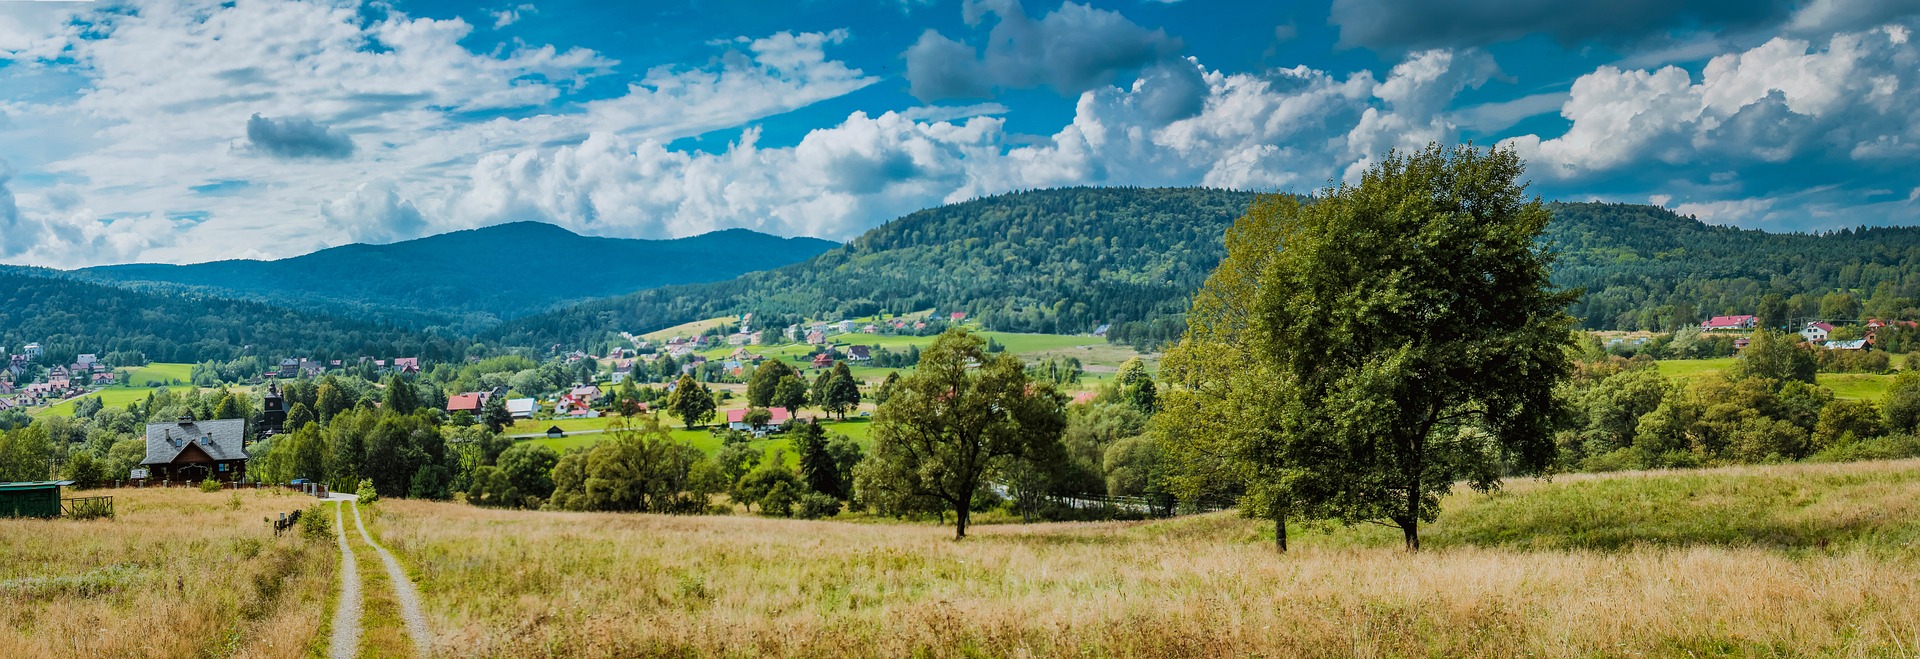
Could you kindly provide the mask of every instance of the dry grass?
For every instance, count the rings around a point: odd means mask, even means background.
[[[1616,656],[1914,656],[1920,645],[1920,581],[1913,580],[1914,553],[1854,544],[1834,551],[1789,551],[1721,543],[1628,543],[1618,550],[1490,548],[1456,542],[1416,556],[1354,540],[1355,531],[1300,536],[1294,553],[1276,558],[1254,524],[1221,514],[1160,522],[980,527],[976,536],[955,544],[946,530],[929,526],[627,515],[512,512],[392,500],[378,526],[382,541],[414,567],[442,646],[475,656],[791,655],[796,656]],[[1433,534],[1445,538],[1456,516],[1499,500],[1457,496]],[[1857,466],[1859,478],[1920,473],[1920,464]],[[1602,480],[1517,486],[1510,501]]]
[[[111,520],[0,520],[0,657],[300,657],[312,652],[338,560],[330,545],[301,539],[294,532],[277,539],[262,518],[310,506],[311,498],[269,491],[204,493],[188,488],[102,491],[115,497],[118,517]]]

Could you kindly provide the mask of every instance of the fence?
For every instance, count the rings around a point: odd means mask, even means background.
[[[62,515],[74,519],[89,519],[103,517],[113,517],[115,513],[112,496],[96,496],[94,497],[79,497],[62,499],[61,508]]]

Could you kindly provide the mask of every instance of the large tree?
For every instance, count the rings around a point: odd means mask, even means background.
[[[749,405],[755,407],[766,407],[777,406],[774,402],[778,387],[782,379],[793,374],[792,368],[778,358],[774,358],[755,368],[747,386],[746,393]]]
[[[964,538],[974,495],[983,486],[985,476],[1007,463],[1039,455],[1060,455],[1058,447],[1065,424],[1065,398],[1045,382],[1031,382],[1020,359],[1008,354],[989,355],[984,340],[958,328],[945,331],[924,354],[916,371],[902,378],[888,402],[879,408],[872,425],[873,453],[857,467],[862,488],[873,490],[879,499],[937,501],[955,514],[956,539]]]
[[[697,428],[713,418],[717,407],[710,389],[694,380],[691,375],[683,374],[675,383],[673,392],[668,396],[665,407],[669,413],[680,418],[688,428]]]
[[[857,408],[861,399],[857,381],[853,377],[845,361],[835,363],[825,390],[824,408],[844,420],[848,412]]]
[[[1231,453],[1249,490],[1264,493],[1262,504],[1351,522],[1378,521],[1400,527],[1408,550],[1419,549],[1418,525],[1437,516],[1440,497],[1460,480],[1480,490],[1495,488],[1502,474],[1541,472],[1555,461],[1551,430],[1564,414],[1553,389],[1570,372],[1571,318],[1562,311],[1575,297],[1548,282],[1552,255],[1539,239],[1551,216],[1537,198],[1526,198],[1522,163],[1513,151],[1435,146],[1410,154],[1390,154],[1365,172],[1359,184],[1327,188],[1310,204],[1288,208],[1278,215],[1277,245],[1256,282],[1244,330],[1247,362],[1237,370],[1243,386],[1229,387]]]

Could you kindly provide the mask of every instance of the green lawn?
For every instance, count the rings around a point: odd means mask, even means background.
[[[1819,384],[1833,391],[1838,398],[1879,401],[1883,399],[1892,381],[1893,375],[1836,373],[1819,373],[1816,377]],[[1670,378],[1688,380],[1706,377],[1725,371],[1736,363],[1736,357],[1702,360],[1664,360],[1657,362],[1658,372]]]
[[[146,388],[157,384],[190,383],[193,364],[181,363],[153,363],[132,371],[127,382],[121,385],[139,388]]]
[[[148,395],[159,389],[157,388],[135,387],[110,387],[47,407],[34,413],[38,416],[73,416],[74,406],[81,398],[95,397],[100,398],[105,408],[124,408],[127,404],[144,401]],[[170,387],[177,391],[185,391],[188,387]]]

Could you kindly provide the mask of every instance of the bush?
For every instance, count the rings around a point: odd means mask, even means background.
[[[815,492],[809,492],[802,495],[799,499],[798,516],[804,519],[817,519],[833,517],[840,512],[841,502],[832,496]]]
[[[302,513],[299,523],[299,530],[302,537],[310,540],[321,541],[329,539],[333,535],[330,522],[332,512],[326,504],[316,504],[309,507]]]
[[[221,491],[223,484],[219,481],[212,478],[207,478],[198,484],[198,489],[204,493],[211,493]]]
[[[1887,436],[1841,443],[1816,452],[1806,459],[1810,462],[1843,462],[1873,460],[1887,460],[1920,457],[1920,437],[1912,434],[1897,434]]]
[[[762,514],[780,517],[789,517],[793,515],[793,507],[796,502],[795,489],[788,481],[776,481],[766,494],[759,502]]]
[[[359,503],[366,504],[376,503],[380,498],[371,479],[360,479],[356,493]]]
[[[1638,452],[1631,448],[1621,448],[1606,453],[1590,456],[1580,461],[1579,465],[1580,471],[1589,472],[1604,472],[1634,470],[1644,468]]]

